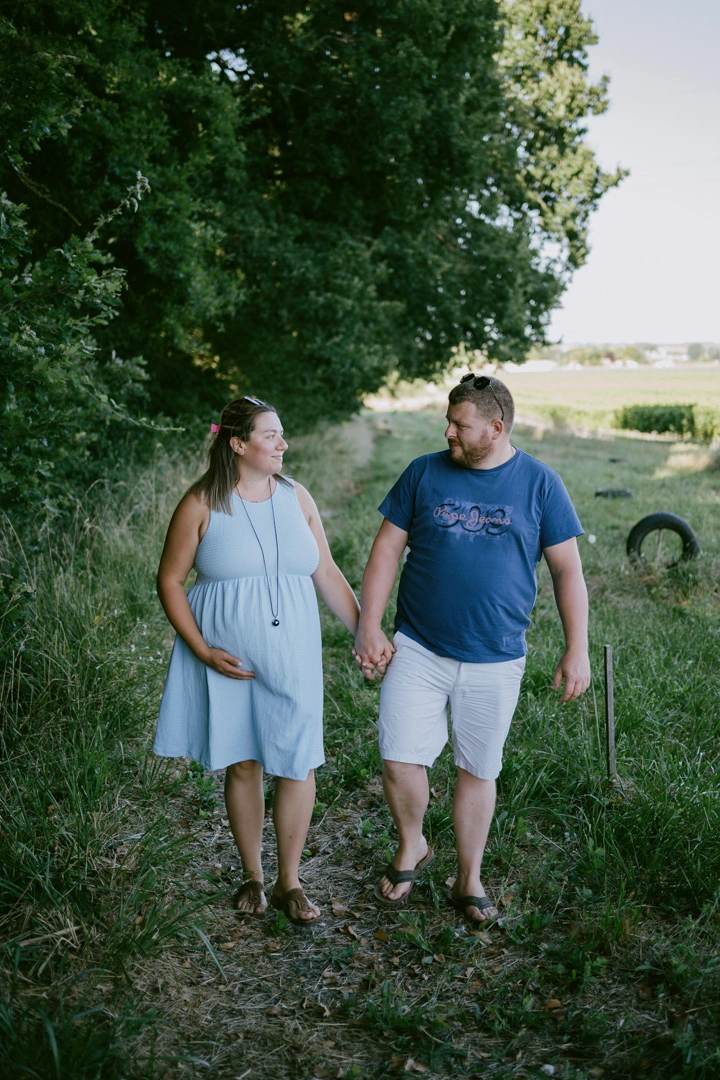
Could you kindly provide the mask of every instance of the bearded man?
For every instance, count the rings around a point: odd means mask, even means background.
[[[563,687],[561,700],[567,703],[582,694],[591,683],[587,639],[588,601],[576,539],[584,531],[557,472],[510,443],[515,407],[509,390],[498,378],[469,374],[449,393],[445,451],[420,457],[410,464],[379,507],[384,517],[363,576],[360,624],[353,655],[366,678],[383,677],[379,722],[384,792],[398,832],[398,847],[374,891],[378,901],[389,908],[403,904],[419,875],[433,857],[422,830],[429,797],[427,771],[448,740],[447,713],[449,704],[457,779],[452,807],[459,870],[449,900],[473,924],[497,920],[498,912],[481,883],[481,865],[494,809],[503,749],[519,694],[527,652],[525,637],[537,591],[536,568],[543,555],[549,567],[566,646],[554,674],[554,688]],[[400,579],[393,643],[382,632],[381,621],[406,547],[410,549]]]

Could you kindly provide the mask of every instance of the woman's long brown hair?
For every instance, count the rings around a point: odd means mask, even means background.
[[[208,467],[205,473],[190,487],[189,491],[202,498],[212,511],[232,514],[232,492],[239,479],[239,458],[230,445],[230,439],[235,437],[245,442],[249,442],[259,414],[276,411],[272,405],[253,398],[243,397],[232,402],[223,409],[219,428],[208,451]],[[273,474],[278,482],[288,483],[280,474]]]

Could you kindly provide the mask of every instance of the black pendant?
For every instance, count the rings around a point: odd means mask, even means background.
[[[280,624],[278,619],[277,618],[273,620],[272,624],[273,626],[277,626]]]

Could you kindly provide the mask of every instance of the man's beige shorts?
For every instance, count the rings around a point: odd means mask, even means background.
[[[383,759],[429,766],[436,760],[445,745],[448,735],[448,703],[450,707],[455,765],[482,779],[496,779],[501,770],[503,748],[517,703],[526,661],[526,657],[495,663],[467,663],[436,655],[400,631],[393,638],[396,650],[382,684],[379,723],[380,752]]]

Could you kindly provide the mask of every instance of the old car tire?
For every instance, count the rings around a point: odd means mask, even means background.
[[[689,523],[678,515],[668,512],[658,512],[649,515],[640,520],[632,529],[627,540],[627,554],[642,559],[642,544],[651,533],[663,530],[668,530],[677,534],[681,539],[683,545],[681,559],[686,560],[696,557],[701,550],[695,533]]]

